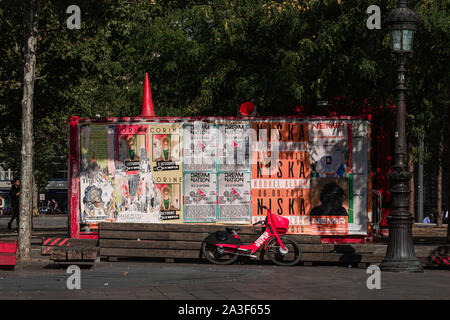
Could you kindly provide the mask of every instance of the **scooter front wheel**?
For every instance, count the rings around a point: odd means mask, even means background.
[[[297,264],[301,259],[301,251],[297,243],[292,239],[283,235],[279,235],[280,239],[287,250],[283,250],[277,242],[275,237],[271,238],[267,244],[266,248],[265,253],[269,258],[273,262],[278,265],[283,266],[292,266]]]
[[[205,241],[202,246],[202,252],[204,257],[210,262],[215,264],[224,265],[228,265],[233,263],[238,259],[238,255],[232,252],[227,251],[227,249],[222,249],[218,247],[215,245],[207,244]]]

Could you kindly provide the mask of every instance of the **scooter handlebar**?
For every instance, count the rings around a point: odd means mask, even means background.
[[[253,226],[260,225],[260,224],[264,225],[266,223],[262,220],[260,221],[259,221],[253,224]]]

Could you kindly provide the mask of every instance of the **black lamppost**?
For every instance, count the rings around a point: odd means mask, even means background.
[[[418,260],[415,255],[412,234],[412,226],[413,218],[408,210],[410,189],[408,187],[408,182],[411,178],[411,174],[408,172],[405,160],[406,152],[405,121],[405,94],[407,90],[405,83],[405,75],[406,71],[405,66],[407,57],[411,55],[413,50],[413,38],[416,24],[419,20],[419,16],[407,7],[407,0],[399,0],[399,4],[397,8],[390,11],[387,16],[387,20],[389,24],[391,43],[391,49],[397,59],[396,111],[396,125],[394,135],[394,147],[393,164],[389,176],[391,183],[391,196],[392,210],[388,218],[389,226],[389,240],[386,255],[380,266],[381,271],[394,271],[423,272],[422,268]]]

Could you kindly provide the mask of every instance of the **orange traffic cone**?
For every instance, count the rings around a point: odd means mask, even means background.
[[[143,96],[143,101],[141,113],[140,117],[154,117],[155,115],[153,103],[152,98],[149,81],[148,73],[145,73],[144,91]]]

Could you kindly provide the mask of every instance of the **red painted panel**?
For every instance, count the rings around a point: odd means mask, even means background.
[[[15,266],[16,264],[16,254],[14,253],[0,253],[0,266]]]
[[[69,133],[69,153],[70,161],[69,165],[70,183],[70,190],[69,188],[70,196],[70,234],[72,238],[78,238],[79,234],[79,223],[78,219],[79,215],[79,153],[78,128],[79,118],[75,116],[70,118]]]
[[[93,233],[87,234],[88,233],[84,234],[79,234],[78,237],[80,239],[98,239],[98,233]]]
[[[12,241],[2,240],[4,241],[0,241],[0,253],[16,253],[17,251],[17,245],[16,241]]]

